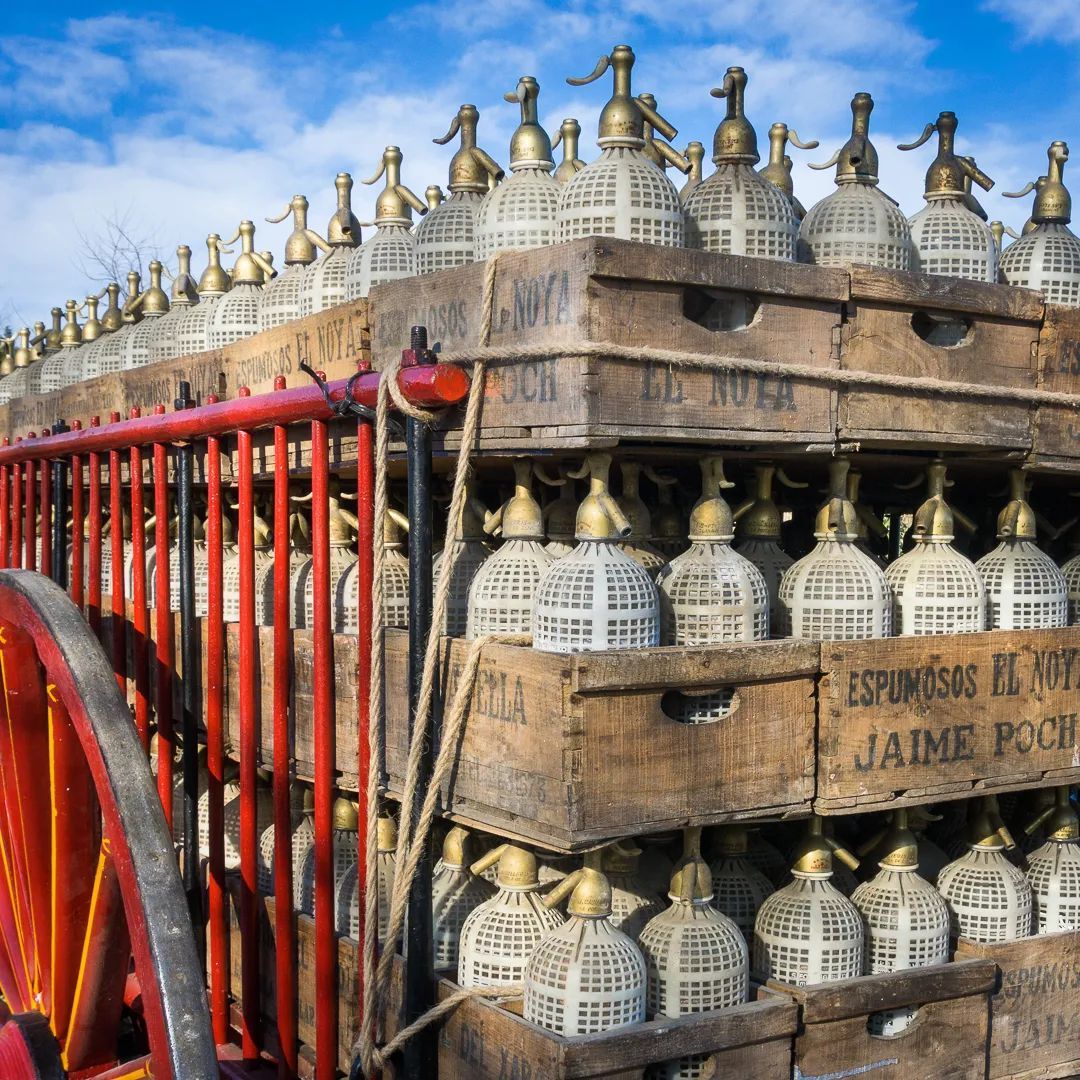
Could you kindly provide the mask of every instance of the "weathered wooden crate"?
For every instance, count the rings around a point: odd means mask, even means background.
[[[670,349],[754,361],[795,358],[802,364],[835,370],[842,303],[847,295],[847,274],[822,268],[640,244],[606,238],[590,238],[536,250],[501,254],[496,277],[491,345],[567,345],[565,356],[490,364],[486,377],[482,444],[550,445],[556,437],[568,446],[636,437],[710,442],[722,437],[743,442],[830,442],[835,434],[835,395],[830,387],[804,380],[727,368],[707,369],[650,364],[615,356],[575,356],[572,345],[583,342]],[[473,265],[380,286],[372,291],[372,356],[377,368],[401,352],[413,323],[426,324],[431,339],[449,351],[479,343],[484,264]],[[460,413],[447,417],[449,428],[460,423]]]
[[[981,790],[1009,790],[1074,782],[1080,775],[1077,704],[1080,687],[1080,627],[1041,631],[1004,631],[822,644],[818,703],[817,790],[814,809],[822,813],[846,813],[968,796]]]
[[[1043,307],[1041,298],[1029,290],[854,265],[850,277],[850,291],[840,349],[842,369],[1007,387],[1034,388],[1037,380],[1037,347]],[[1035,408],[1003,400],[961,399],[917,394],[905,389],[851,389],[840,394],[839,431],[841,438],[869,445],[948,446],[1030,449]],[[951,340],[959,338],[956,344],[942,345],[934,342]]]
[[[792,641],[698,648],[659,648],[566,656],[495,644],[484,650],[455,765],[442,792],[443,808],[454,817],[506,835],[520,837],[560,850],[576,850],[600,840],[684,826],[763,816],[773,817],[806,813],[813,793],[814,683],[819,651],[815,643]],[[407,754],[407,633],[394,630],[387,635],[386,680],[386,759],[391,793],[400,792]],[[673,719],[687,696],[724,689],[733,691],[731,714],[713,723],[691,725]],[[449,702],[469,644],[457,639],[444,641],[441,679]]]
[[[975,959],[931,967],[801,987],[769,981],[758,993],[764,999],[787,998],[799,1004],[799,1028],[794,1043],[794,1075],[802,1080],[823,1080],[868,1074],[887,1080],[981,1080],[985,1077],[989,1018],[989,996],[995,988],[997,969],[992,961]],[[918,1011],[906,1030],[886,1037],[871,1033],[869,1026],[875,1013],[915,1007]]]
[[[1047,303],[1039,340],[1039,387],[1048,391],[1075,394],[1080,404],[1080,310]],[[1069,463],[1080,457],[1080,410],[1063,406],[1041,405],[1038,410],[1035,451],[1040,462],[1062,461]]]
[[[991,1000],[991,1030],[988,1077],[992,1080],[1009,1077],[1015,1080],[1039,1080],[1080,1076],[1080,931],[1067,931],[1027,938],[1005,944],[987,945],[960,939],[956,954],[957,958],[984,958],[997,964],[1000,973],[997,989]]]

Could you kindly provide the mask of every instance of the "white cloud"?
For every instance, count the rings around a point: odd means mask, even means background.
[[[1022,42],[1049,40],[1060,42],[1080,40],[1080,7],[1072,0],[984,0],[983,9],[999,15],[1014,25]]]

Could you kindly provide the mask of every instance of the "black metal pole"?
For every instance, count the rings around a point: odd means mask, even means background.
[[[409,417],[406,422],[406,441],[408,476],[409,560],[409,713],[410,731],[415,721],[423,664],[432,617],[432,441],[430,427]],[[432,868],[430,839],[416,870],[409,896],[405,948],[405,1023],[411,1023],[435,1004],[435,988],[431,882]],[[431,1080],[437,1077],[437,1027],[429,1026],[408,1042],[403,1051],[404,1077]],[[429,785],[433,761],[434,732],[422,755],[416,791],[423,794]],[[425,327],[412,327],[411,343],[414,356],[420,359],[427,351],[427,336]],[[417,799],[416,812],[423,799]]]
[[[189,442],[176,447],[176,470],[178,529],[179,597],[182,678],[181,682],[183,823],[183,883],[201,962],[205,961],[205,936],[199,868],[198,820],[198,731],[199,727],[198,670],[199,663],[194,588],[194,546],[193,449]],[[181,381],[175,407],[180,410],[192,407],[190,383]]]
[[[54,582],[65,590],[68,584],[67,529],[68,503],[68,464],[66,458],[58,457],[52,461],[51,494],[51,562],[50,573]],[[68,431],[68,426],[61,421],[53,425],[52,431],[54,435]],[[77,541],[73,536],[72,543]]]

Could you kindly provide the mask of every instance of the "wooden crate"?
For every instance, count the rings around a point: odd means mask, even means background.
[[[1080,404],[1080,310],[1047,303],[1039,340],[1039,387],[1048,391],[1076,394]],[[1062,406],[1039,406],[1035,444],[1035,450],[1039,461],[1063,460],[1068,463],[1080,457],[1080,411]]]
[[[161,362],[73,384],[55,392],[16,399],[0,408],[0,435],[25,435],[29,430],[39,431],[63,418],[67,423],[76,418],[86,425],[94,414],[105,420],[114,409],[126,418],[135,405],[148,414],[159,403],[171,410],[181,381],[191,382],[193,397],[200,403],[213,392],[223,399],[235,397],[240,386],[248,386],[254,395],[272,390],[276,376],[285,375],[290,386],[303,385],[311,381],[298,367],[303,361],[332,379],[348,377],[356,370],[357,361],[368,357],[370,348],[368,300],[355,300],[233,343],[223,348]]]
[[[794,1044],[795,1076],[803,1080],[830,1080],[867,1074],[887,1080],[981,1080],[985,1077],[989,1016],[989,996],[995,988],[996,968],[993,962],[975,959],[932,967],[863,977],[805,987],[794,987],[771,981],[758,993],[762,998],[785,997],[799,1004],[799,1028]],[[905,1031],[889,1036],[872,1035],[867,1026],[875,1013],[916,1006],[918,1014]]]
[[[992,1080],[1008,1077],[1018,1080],[1043,1080],[1080,1075],[1080,931],[1067,931],[1027,938],[1005,944],[987,945],[960,939],[956,954],[957,958],[984,958],[997,964],[1000,971],[998,988],[991,1000],[991,1032],[988,1077]]]
[[[443,789],[443,807],[454,817],[509,836],[521,837],[558,850],[577,850],[600,840],[684,826],[763,816],[774,817],[807,813],[813,792],[814,682],[819,650],[815,643],[786,641],[698,648],[664,648],[570,655],[543,653],[527,648],[493,645],[485,649],[454,769]],[[386,759],[391,793],[400,792],[407,753],[407,633],[393,630],[387,634],[386,681]],[[692,726],[669,718],[685,693],[728,687],[735,692],[731,714],[717,722]],[[468,645],[464,640],[445,641],[441,677],[450,700]]]
[[[499,257],[491,345],[568,345],[568,354],[549,359],[490,364],[486,377],[482,446],[509,444],[550,446],[555,438],[570,446],[628,438],[710,441],[831,443],[835,432],[835,396],[831,388],[805,380],[727,369],[674,368],[609,356],[575,357],[571,345],[582,341],[665,348],[738,359],[775,360],[797,355],[799,363],[835,370],[842,304],[847,294],[847,274],[817,267],[654,246],[606,238],[592,238]],[[478,344],[485,265],[477,264],[380,286],[372,290],[372,356],[377,368],[401,352],[413,323],[426,324],[431,340],[452,351]],[[732,321],[720,312],[749,298],[755,314],[737,329],[710,329]],[[461,415],[453,413],[446,424],[459,425]]]
[[[1037,346],[1043,306],[1040,296],[1028,290],[855,265],[852,269],[840,354],[843,369],[1009,387],[1035,387],[1037,378]],[[1030,449],[1034,407],[1001,401],[971,400],[915,395],[906,390],[865,390],[852,388],[843,392],[839,409],[839,437],[866,445],[949,446]],[[943,318],[967,328],[962,343],[947,348],[933,344],[917,331]]]
[[[968,796],[978,792],[1070,783],[1080,777],[1076,697],[1080,684],[1080,627],[1040,631],[996,631],[971,634],[895,638],[875,641],[822,643],[819,687],[816,809],[822,813],[854,812]]]

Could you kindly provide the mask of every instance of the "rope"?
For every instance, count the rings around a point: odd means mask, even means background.
[[[578,356],[591,356],[709,370],[737,370],[776,376],[783,376],[834,386],[905,390],[919,395],[1018,402],[1035,405],[1055,405],[1080,410],[1080,395],[1034,388],[997,386],[964,382],[949,382],[927,377],[826,368],[805,364],[694,353],[650,347],[635,347],[599,342],[562,342],[549,344],[491,346],[483,344],[466,350],[449,351],[439,355],[440,362],[454,364],[523,361]]]
[[[433,823],[440,785],[450,770],[472,692],[482,648],[494,639],[492,635],[472,642],[449,715],[445,718],[441,742],[414,834],[413,811],[432,711],[439,652],[454,569],[461,549],[456,540],[466,496],[471,451],[480,428],[486,359],[474,361],[448,515],[446,542],[434,593],[431,624],[426,646],[401,801],[394,879],[386,937],[388,944],[398,941],[404,925],[408,895]],[[394,948],[385,948],[376,965],[378,894],[376,836],[384,725],[383,676],[382,577],[384,557],[381,526],[387,507],[388,424],[390,399],[404,413],[422,422],[432,422],[438,414],[409,405],[396,385],[400,362],[391,362],[381,373],[376,412],[375,461],[375,528],[372,603],[373,618],[369,734],[372,767],[368,787],[367,881],[365,910],[363,1015],[354,1053],[358,1053],[366,1076],[379,1072],[388,1054],[375,1046],[377,1020],[386,1010]],[[485,346],[490,338],[497,257],[489,260],[486,266],[480,337]],[[396,1036],[398,1045],[439,1017],[431,1015],[445,1005],[444,1001]]]

